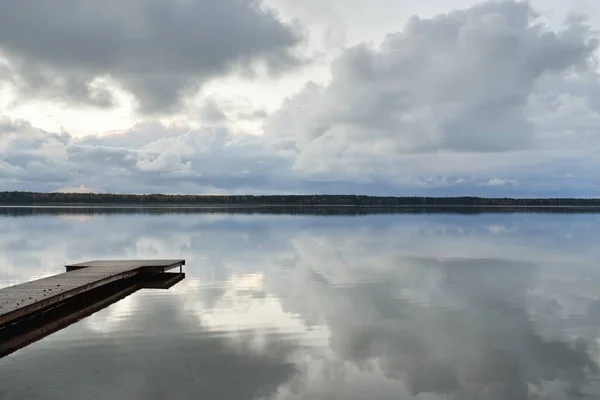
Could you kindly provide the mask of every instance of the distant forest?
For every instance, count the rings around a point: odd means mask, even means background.
[[[447,197],[389,197],[354,195],[181,195],[147,194],[140,195],[130,194],[61,193],[47,193],[9,191],[0,193],[0,205],[148,205],[233,206],[237,207],[260,206],[337,206],[390,207],[600,207],[600,199],[558,198],[517,199],[511,198]]]

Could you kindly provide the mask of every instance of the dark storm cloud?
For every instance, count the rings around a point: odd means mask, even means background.
[[[110,106],[115,100],[110,92],[94,79],[110,76],[136,97],[142,110],[148,112],[168,111],[176,108],[182,96],[208,79],[224,74],[239,66],[250,68],[256,62],[264,62],[274,71],[281,71],[297,64],[298,60],[292,53],[292,49],[300,40],[294,29],[280,21],[274,13],[265,9],[260,0],[178,0],[174,1],[156,0],[145,1],[127,0],[117,4],[95,0],[41,2],[34,0],[0,3],[0,49],[7,57],[13,72],[13,78],[22,93],[31,96],[41,96],[104,107]],[[0,77],[8,74],[5,68],[0,68]]]

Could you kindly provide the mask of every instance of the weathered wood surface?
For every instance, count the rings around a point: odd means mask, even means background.
[[[185,260],[177,259],[171,260],[95,260],[76,264],[66,265],[67,271],[84,268],[119,268],[128,269],[151,268],[159,268],[165,270],[167,270],[175,268],[185,264]]]
[[[68,272],[1,289],[0,290],[0,327],[12,321],[67,299],[108,283],[115,282],[141,273],[163,272],[184,265],[186,260],[101,260],[75,264],[66,266]]]

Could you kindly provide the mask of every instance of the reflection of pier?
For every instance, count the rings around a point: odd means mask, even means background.
[[[66,266],[67,272],[22,284],[0,289],[0,358],[69,325],[143,288],[167,289],[185,278],[181,269],[186,260],[106,260],[94,261]],[[179,272],[165,272],[179,267]]]

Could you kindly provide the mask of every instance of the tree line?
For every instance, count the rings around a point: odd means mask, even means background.
[[[535,207],[527,208],[505,207],[447,207],[443,206],[425,207],[376,207],[372,206],[366,207],[306,206],[292,206],[286,207],[276,206],[250,207],[239,206],[225,207],[197,206],[124,206],[107,206],[88,205],[90,206],[32,207],[0,207],[0,217],[20,217],[24,218],[40,216],[66,216],[125,215],[137,214],[146,215],[176,215],[185,214],[189,215],[212,214],[276,215],[295,216],[320,216],[327,217],[348,216],[387,215],[451,214],[456,215],[499,214],[520,212],[561,214],[566,213],[600,213],[600,207],[581,207],[577,208],[567,207]]]
[[[206,206],[363,206],[390,207],[600,207],[600,199],[587,198],[492,198],[470,197],[415,197],[347,195],[191,195],[143,194],[65,193],[50,193],[15,191],[0,192],[0,205],[78,205],[183,205]]]

